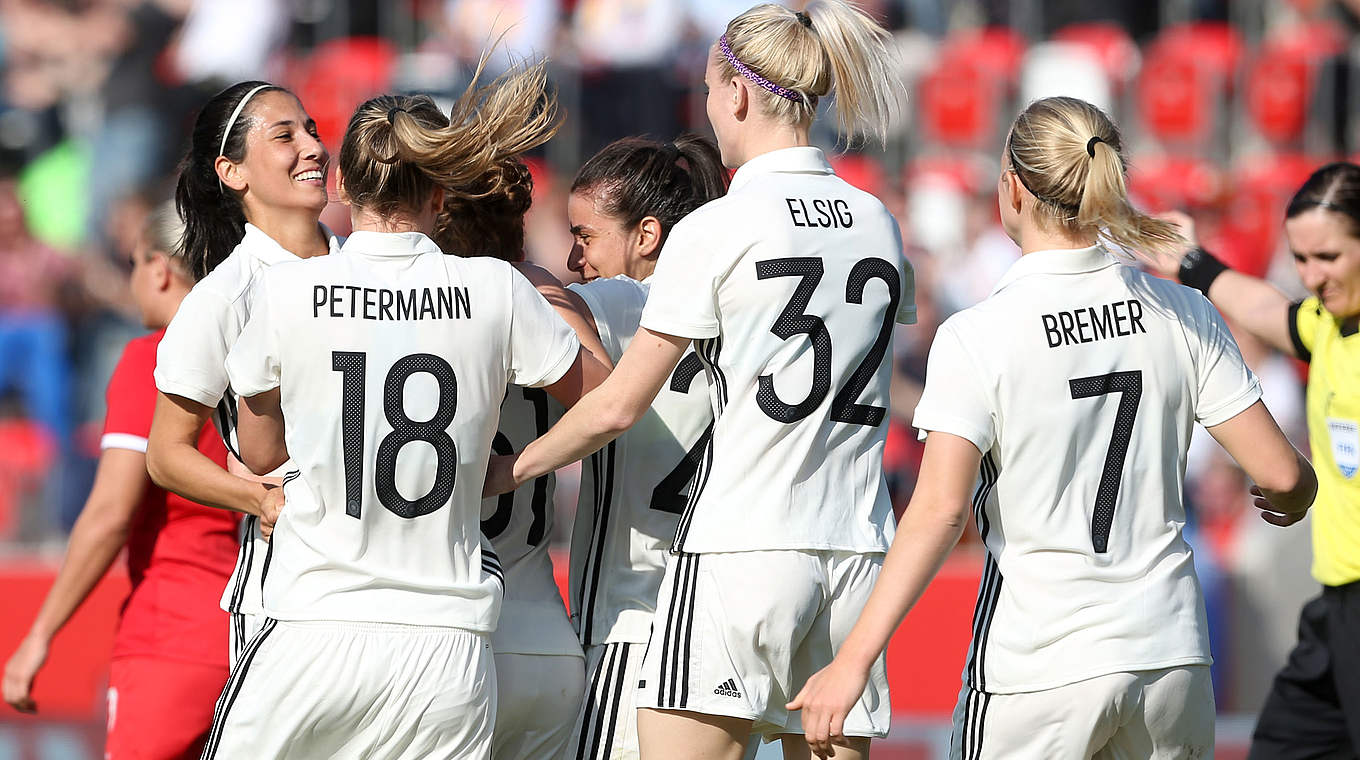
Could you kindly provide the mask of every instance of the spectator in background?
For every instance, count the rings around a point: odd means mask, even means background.
[[[27,416],[37,422],[51,439],[61,458],[66,459],[71,451],[70,370],[67,354],[67,326],[59,308],[59,291],[72,277],[74,267],[62,255],[34,239],[29,230],[13,177],[0,177],[0,395],[16,391]]]
[[[581,121],[583,154],[592,154],[613,140],[635,134],[668,135],[680,132],[681,88],[672,65],[685,28],[684,0],[580,0],[574,10],[571,32],[582,68]]]
[[[214,704],[227,679],[227,617],[215,603],[233,568],[237,544],[237,514],[192,503],[152,485],[145,467],[145,451],[156,393],[152,375],[158,344],[165,327],[194,282],[178,253],[182,226],[172,204],[159,206],[132,258],[131,289],[145,325],[158,331],[129,342],[108,386],[109,412],[105,422],[98,475],[70,539],[66,558],[27,636],[5,666],[3,699],[19,711],[34,712],[33,684],[47,658],[51,641],[90,594],[126,545],[132,589],[121,613],[114,644],[108,700],[107,760],[171,760],[198,756],[211,725]],[[215,431],[206,427],[197,441],[199,450],[223,466],[227,451]]]

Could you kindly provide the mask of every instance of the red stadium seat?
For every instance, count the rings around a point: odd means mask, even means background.
[[[332,151],[337,151],[349,119],[358,105],[369,97],[390,90],[395,66],[396,52],[386,40],[372,37],[352,37],[330,41],[318,46],[307,58],[296,64],[289,78],[295,91],[317,124],[322,139]]]
[[[1290,199],[1311,173],[1322,165],[1323,161],[1300,154],[1284,153],[1254,158],[1234,172],[1231,181],[1232,193],[1225,213],[1224,234],[1241,249],[1233,264],[1249,272],[1264,272],[1276,247],[1284,220],[1284,211]]]
[[[1201,144],[1209,139],[1214,126],[1215,98],[1209,78],[1194,61],[1174,56],[1150,54],[1144,64],[1138,83],[1137,99],[1140,112],[1148,131],[1163,144]]]
[[[918,89],[921,119],[929,138],[947,146],[976,148],[980,149],[988,146],[1001,116],[1004,92],[999,82],[971,60],[941,60],[933,70],[921,79]]]
[[[1206,73],[1216,78],[1221,86],[1229,90],[1233,89],[1235,77],[1245,56],[1245,44],[1239,32],[1230,24],[1219,22],[1196,22],[1169,27],[1163,31],[1152,44],[1161,55],[1197,62]]]
[[[853,186],[859,189],[881,198],[883,194],[886,179],[882,165],[878,160],[857,154],[845,154],[831,159],[830,162],[837,176]]]
[[[1254,126],[1264,139],[1276,145],[1296,145],[1303,137],[1311,112],[1319,67],[1327,58],[1340,54],[1345,48],[1344,37],[1339,30],[1328,24],[1308,24],[1289,28],[1278,34],[1265,44],[1252,64],[1247,81],[1246,110]]]
[[[1222,173],[1213,163],[1193,157],[1167,155],[1137,159],[1131,164],[1129,178],[1130,190],[1140,205],[1151,211],[1206,207],[1215,205],[1222,199],[1225,189]]]
[[[978,160],[977,155],[939,155],[918,157],[909,163],[905,171],[906,186],[912,187],[925,182],[940,182],[951,186],[960,192],[970,195],[978,194],[993,187],[997,176],[984,168],[985,163]]]
[[[1003,78],[1013,84],[1018,76],[1027,47],[1024,37],[1008,27],[993,26],[954,35],[944,41],[941,52],[941,59],[967,60],[989,75]]]
[[[1125,30],[1119,25],[1105,22],[1071,24],[1057,31],[1052,38],[1056,41],[1082,46],[1095,55],[1109,79],[1117,89],[1123,89],[1134,77],[1140,64],[1141,56],[1137,46]]]

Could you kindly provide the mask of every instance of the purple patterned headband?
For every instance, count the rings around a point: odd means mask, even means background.
[[[775,95],[788,100],[801,103],[805,101],[804,96],[798,92],[778,85],[765,78],[737,59],[728,42],[726,34],[722,34],[719,39],[719,48],[730,65],[746,79]],[[808,103],[813,102],[811,98],[807,98]]]

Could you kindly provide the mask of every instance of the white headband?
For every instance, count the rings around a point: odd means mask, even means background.
[[[219,149],[219,156],[224,155],[226,145],[230,132],[243,109],[249,100],[256,94],[262,90],[275,87],[267,83],[255,87],[246,93],[244,97],[240,100],[227,121]],[[223,185],[219,175],[219,189],[224,190]]]

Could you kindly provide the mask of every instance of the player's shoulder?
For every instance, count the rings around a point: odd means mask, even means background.
[[[626,275],[619,275],[611,278],[599,278],[583,283],[574,283],[568,286],[569,289],[586,297],[593,297],[605,301],[629,298],[645,300],[649,290],[649,285],[631,278]]]

